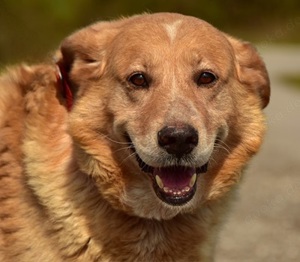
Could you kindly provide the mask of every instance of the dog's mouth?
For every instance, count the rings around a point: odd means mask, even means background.
[[[156,194],[161,200],[168,204],[173,205],[184,205],[192,199],[196,192],[196,184],[199,174],[207,172],[207,163],[199,168],[183,166],[154,167],[151,167],[144,163],[136,152],[136,158],[142,171],[143,171],[151,176],[153,183],[153,187]]]
[[[134,152],[137,161],[142,171],[146,173],[150,176],[153,183],[153,188],[157,196],[164,202],[171,205],[175,206],[184,205],[192,199],[196,192],[196,184],[199,174],[207,172],[208,163],[200,167],[193,167],[176,165],[172,166],[160,167],[153,167],[146,164],[141,158],[136,151],[134,145],[131,140],[129,136],[126,136],[127,140],[130,142],[132,151]]]

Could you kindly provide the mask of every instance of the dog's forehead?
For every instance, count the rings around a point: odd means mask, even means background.
[[[227,53],[227,57],[230,50],[229,44],[224,34],[208,23],[198,18],[175,14],[157,14],[153,15],[140,16],[132,19],[128,19],[123,25],[112,46],[112,48],[119,50],[124,54],[135,53],[141,52],[144,54],[148,52],[164,53],[168,50],[184,51],[197,50],[197,49],[204,53],[208,51],[212,53],[211,55],[223,55],[220,53]]]
[[[140,39],[146,36],[151,43],[151,37],[155,36],[163,38],[167,37],[171,42],[177,38],[178,39],[184,36],[186,39],[188,36],[193,37],[197,37],[201,36],[205,38],[213,38],[212,41],[216,38],[221,35],[221,32],[205,21],[194,17],[187,16],[176,14],[166,14],[157,14],[141,16],[132,19],[128,19],[124,24],[122,29],[122,33],[126,34],[131,35],[139,34]]]
[[[162,25],[165,29],[168,36],[171,42],[172,43],[175,39],[177,34],[178,28],[180,25],[181,23],[182,25],[182,21],[183,20],[179,19],[177,20],[162,24]]]
[[[145,68],[158,68],[175,65],[184,69],[187,66],[193,66],[197,67],[201,62],[203,66],[207,61],[207,67],[223,68],[224,74],[226,73],[224,68],[229,68],[233,60],[232,49],[224,34],[206,22],[197,18],[180,15],[151,15],[147,16],[141,16],[135,19],[129,19],[120,29],[120,31],[110,46],[111,50],[110,55],[110,62],[114,64],[113,67],[120,67],[116,70],[126,71],[130,68],[136,68],[142,70]]]

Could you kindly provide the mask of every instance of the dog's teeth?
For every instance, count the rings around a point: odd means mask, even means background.
[[[167,187],[163,187],[163,189],[165,193],[169,193],[170,191],[171,190]]]
[[[196,173],[192,176],[192,177],[190,181],[189,186],[190,188],[193,187],[196,181],[197,176]]]
[[[182,190],[185,192],[189,192],[191,188],[188,186],[187,186]]]
[[[159,187],[159,188],[163,189],[164,187],[163,183],[161,179],[157,174],[155,177],[156,182]]]

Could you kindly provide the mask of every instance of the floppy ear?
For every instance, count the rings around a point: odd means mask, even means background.
[[[109,42],[115,34],[116,30],[115,22],[99,22],[78,31],[65,39],[60,46],[60,51],[57,58],[58,62],[57,63],[65,77],[70,84],[72,92],[76,92],[78,87],[87,82],[99,79],[103,71],[105,64],[105,60],[106,50]]]
[[[264,108],[268,105],[270,96],[270,83],[268,75],[267,70],[263,61],[259,55],[256,49],[249,43],[238,40],[230,36],[226,35],[234,50],[237,66],[237,70],[239,81],[260,96],[262,103],[262,108]]]

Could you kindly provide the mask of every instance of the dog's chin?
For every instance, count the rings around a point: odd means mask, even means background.
[[[158,167],[154,167],[147,165],[137,153],[133,144],[129,137],[128,139],[132,145],[132,150],[136,157],[136,160],[142,172],[149,176],[151,178],[153,190],[158,198],[165,203],[170,206],[181,206],[185,205],[192,200],[196,193],[197,187],[197,181],[199,174],[207,172],[208,163],[204,164],[203,166],[197,167],[178,165]]]

